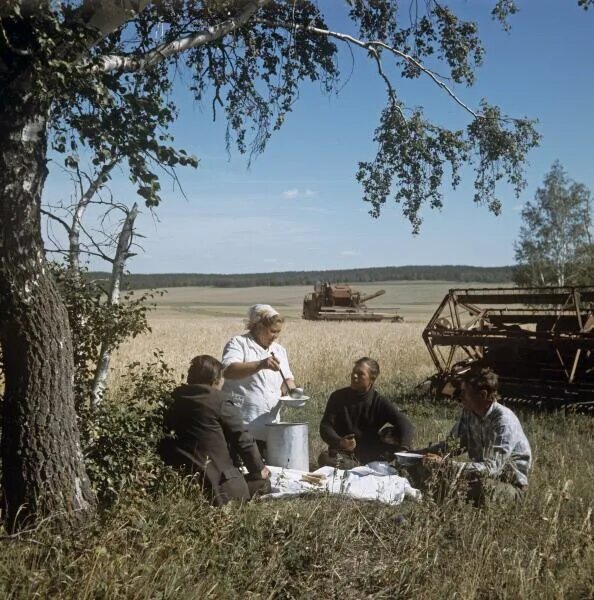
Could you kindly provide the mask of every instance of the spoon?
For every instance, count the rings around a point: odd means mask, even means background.
[[[282,378],[284,384],[288,391],[289,396],[294,399],[300,399],[303,395],[303,390],[300,388],[291,388],[288,383],[286,378],[279,366],[279,372]],[[278,360],[274,353],[270,352],[272,357]]]

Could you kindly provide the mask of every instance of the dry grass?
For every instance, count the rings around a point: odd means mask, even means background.
[[[280,286],[275,287],[222,288],[204,287],[169,288],[164,295],[155,299],[160,313],[168,313],[183,317],[187,314],[213,316],[243,317],[247,306],[262,302],[272,304],[286,316],[296,318],[301,317],[303,297],[314,290],[311,286]],[[494,287],[494,284],[470,283],[460,284],[449,282],[427,281],[393,281],[389,282],[376,282],[372,284],[352,284],[353,288],[369,294],[384,288],[386,294],[368,302],[368,310],[379,312],[396,312],[408,322],[425,324],[438,305],[450,288]]]
[[[4,542],[0,559],[0,594],[6,598],[297,598],[382,598],[539,599],[544,598],[577,599],[594,598],[594,544],[592,540],[594,481],[594,427],[591,417],[523,412],[520,416],[536,456],[527,497],[522,505],[507,511],[494,507],[479,511],[453,499],[439,506],[428,500],[394,507],[323,496],[213,509],[204,502],[197,490],[172,479],[163,480],[161,493],[144,499],[126,500],[72,540],[59,539],[40,529],[19,539]],[[378,386],[408,412],[416,426],[419,443],[435,440],[449,429],[458,409],[410,395],[412,385],[433,371],[420,337],[422,323],[311,323],[289,318],[282,336],[296,375],[314,398],[305,409],[286,412],[289,420],[305,419],[310,422],[311,454],[321,448],[316,429],[328,392],[345,384],[352,360],[367,353],[378,359],[383,370]],[[116,390],[125,362],[150,360],[156,346],[181,377],[191,356],[205,352],[219,357],[225,340],[242,329],[239,307],[231,317],[198,317],[194,310],[172,312],[171,306],[152,317],[153,335],[133,341],[119,352],[111,383]]]
[[[381,379],[389,381],[398,379],[419,380],[431,373],[431,363],[420,336],[423,327],[418,324],[383,322],[378,323],[314,322],[297,319],[288,319],[283,329],[280,341],[288,350],[291,366],[298,381],[308,388],[325,384],[331,389],[346,382],[353,361],[364,355],[372,356],[383,365],[385,375]],[[143,362],[149,361],[156,347],[163,351],[165,361],[177,371],[181,377],[185,372],[191,358],[197,354],[209,354],[220,358],[225,344],[231,336],[245,331],[242,318],[191,316],[188,312],[175,315],[158,313],[151,317],[152,333],[127,343],[115,357],[112,378],[116,382],[126,364],[136,360]]]

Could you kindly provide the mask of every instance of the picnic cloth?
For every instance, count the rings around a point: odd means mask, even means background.
[[[346,471],[330,467],[322,467],[312,473],[316,475],[324,475],[320,485],[301,480],[307,472],[267,465],[271,473],[271,482],[272,492],[261,498],[283,498],[308,493],[326,493],[337,494],[361,500],[375,500],[392,505],[400,504],[407,496],[413,499],[420,499],[421,495],[420,491],[412,487],[407,479],[398,475],[397,470],[385,462],[373,462]]]

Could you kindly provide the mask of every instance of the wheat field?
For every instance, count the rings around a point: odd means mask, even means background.
[[[299,382],[305,386],[337,386],[345,383],[353,361],[365,355],[375,358],[382,368],[382,380],[387,383],[395,381],[420,381],[433,372],[433,366],[421,337],[422,330],[449,289],[458,286],[450,282],[381,282],[351,286],[365,294],[384,289],[386,294],[367,303],[369,311],[401,315],[404,322],[312,322],[301,319],[303,296],[313,289],[307,286],[232,288],[197,287],[168,289],[152,300],[155,308],[148,317],[153,332],[125,344],[117,353],[112,364],[112,382],[116,383],[126,364],[133,361],[148,361],[157,347],[164,352],[164,360],[181,375],[195,354],[209,354],[220,358],[224,344],[232,336],[245,331],[244,317],[249,306],[256,303],[271,303],[286,319],[280,341],[288,349],[291,365]],[[464,287],[486,287],[482,284],[467,283]]]
[[[272,305],[286,317],[297,318],[301,316],[303,297],[314,290],[311,286],[278,286],[273,287],[220,288],[204,287],[169,288],[162,291],[165,293],[154,298],[159,314],[171,314],[184,317],[188,315],[196,315],[234,317],[243,316],[248,306],[257,303],[267,303]],[[467,288],[502,287],[499,285],[468,282],[463,284],[444,281],[390,281],[365,284],[351,284],[352,289],[360,291],[364,294],[370,294],[383,289],[385,294],[369,301],[367,305],[369,311],[382,312],[401,315],[409,323],[425,324],[440,302],[451,288]]]
[[[432,364],[421,338],[422,326],[417,324],[382,322],[366,323],[344,322],[316,322],[294,319],[286,319],[279,341],[287,349],[291,366],[297,381],[305,387],[343,385],[347,380],[352,363],[359,357],[367,355],[377,359],[382,369],[382,380],[422,380],[432,372]],[[150,318],[151,333],[137,338],[125,344],[114,357],[112,379],[115,384],[125,365],[133,361],[148,362],[156,348],[163,351],[165,360],[181,377],[187,369],[191,358],[198,354],[210,354],[220,359],[224,345],[232,336],[246,331],[242,318],[193,316],[187,314],[161,314],[157,313]]]

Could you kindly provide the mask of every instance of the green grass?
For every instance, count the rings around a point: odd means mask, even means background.
[[[593,422],[590,416],[524,413],[520,414],[536,458],[525,503],[506,512],[496,507],[478,510],[453,499],[440,506],[428,500],[394,507],[321,495],[298,499],[264,502],[214,509],[205,503],[196,489],[171,476],[162,482],[158,493],[151,497],[122,498],[121,503],[71,539],[59,538],[41,528],[2,542],[0,561],[0,595],[4,598],[370,598],[591,598],[594,594],[594,544],[592,537],[594,475]],[[449,427],[456,413],[455,407],[399,395],[399,404],[410,414],[422,439],[436,439]],[[311,406],[309,415],[314,442],[320,407]],[[405,523],[398,523],[397,515],[405,515]]]

